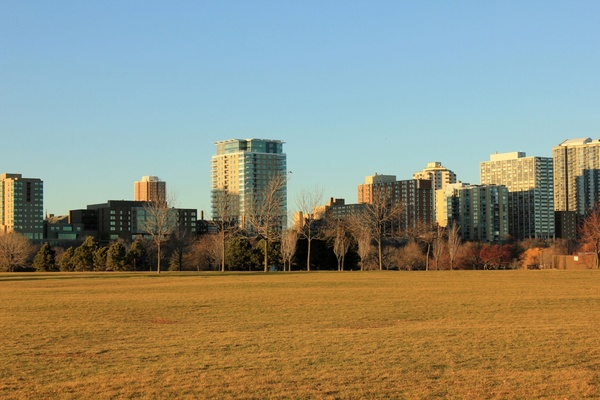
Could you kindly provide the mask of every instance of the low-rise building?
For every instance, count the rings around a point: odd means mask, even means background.
[[[50,213],[44,221],[44,239],[51,245],[66,248],[70,246],[76,246],[82,242],[85,238],[84,231],[84,223],[73,224],[69,222],[69,216],[55,216]]]
[[[84,210],[71,210],[69,216],[69,223],[82,224],[85,232],[101,241],[108,241],[120,239],[128,241],[134,240],[137,237],[147,237],[148,235],[144,227],[147,215],[147,208],[151,202],[142,201],[120,200],[110,200],[105,203],[90,205]],[[196,234],[197,230],[197,210],[193,209],[183,209],[175,208],[173,209],[177,214],[179,229],[184,231]]]

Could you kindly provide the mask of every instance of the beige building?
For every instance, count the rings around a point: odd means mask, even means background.
[[[389,199],[392,204],[402,204],[402,224],[404,229],[410,229],[419,226],[432,226],[435,218],[433,207],[433,203],[434,199],[431,180],[418,179],[400,180],[396,180],[396,175],[382,175],[377,174],[365,177],[365,184],[358,184],[358,204],[373,204],[378,193],[389,193]]]
[[[0,232],[17,232],[33,240],[42,240],[44,229],[43,204],[43,183],[41,179],[35,178],[23,178],[21,174],[2,174],[0,177]]]
[[[429,162],[426,167],[421,171],[414,173],[413,176],[414,179],[427,179],[432,181],[433,190],[444,189],[447,185],[456,183],[457,181],[456,174],[452,171],[443,166],[440,162]]]
[[[508,190],[508,201],[507,206],[509,235],[516,239],[535,238],[554,238],[555,232],[553,190],[553,168],[552,157],[542,157],[528,156],[523,152],[511,152],[507,153],[492,154],[489,161],[480,162],[480,180],[482,185],[504,185]]]
[[[569,139],[552,149],[554,167],[554,209],[559,212],[573,212],[582,217],[599,200],[600,188],[600,140],[593,140],[589,138]]]
[[[458,209],[453,209],[457,206],[453,202],[454,197],[457,196],[458,190],[469,186],[461,182],[446,185],[443,189],[439,189],[435,191],[435,209],[436,223],[440,226],[445,228],[451,225],[453,220],[458,213]]]
[[[134,183],[134,201],[152,201],[161,202],[167,200],[166,193],[166,183],[155,176],[144,176],[141,180]]]

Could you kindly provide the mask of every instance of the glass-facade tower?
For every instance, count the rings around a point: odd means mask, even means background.
[[[216,142],[217,153],[211,159],[211,192],[212,214],[213,220],[220,220],[225,217],[236,222],[240,228],[247,229],[246,219],[248,211],[248,204],[267,187],[269,181],[275,177],[285,180],[287,172],[286,155],[283,151],[283,141],[262,139],[232,139]],[[282,202],[279,206],[281,211],[281,229],[285,228],[287,211],[287,185],[284,185],[281,195]],[[222,215],[225,208],[222,203],[226,195],[227,202],[227,216]]]

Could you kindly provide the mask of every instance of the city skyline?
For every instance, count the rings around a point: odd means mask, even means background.
[[[326,186],[318,187],[323,190],[322,206],[326,204],[327,200],[331,198],[342,199],[348,204],[352,204],[360,202],[360,190],[356,189],[365,183],[360,181],[377,175],[393,177],[394,181],[399,180],[411,180],[415,179],[415,175],[421,174],[425,170],[435,164],[439,164],[440,167],[447,168],[443,161],[436,160],[432,161],[423,162],[420,169],[416,165],[413,172],[400,175],[396,177],[395,173],[386,171],[383,173],[377,172],[357,178],[355,184],[346,192],[352,192],[351,196],[347,197],[331,195]],[[168,182],[155,176],[144,176],[139,180],[128,182],[130,192],[127,196],[120,198],[112,198],[109,196],[103,196],[102,191],[97,189],[94,193],[94,201],[87,204],[80,204],[75,207],[70,209],[63,213],[56,213],[49,211],[46,205],[47,199],[47,194],[46,184],[43,176],[37,176],[27,179],[37,179],[44,183],[44,218],[48,215],[67,215],[71,210],[84,208],[91,204],[100,203],[108,201],[126,201],[147,200],[145,199],[136,199],[136,189],[137,185],[145,180],[155,181],[166,186]],[[481,182],[480,171],[481,165],[489,162],[490,158],[497,156],[505,157],[519,154],[528,158],[547,158],[552,159],[552,155],[545,157],[535,155],[531,155],[519,151],[517,152],[501,152],[490,153],[487,159],[482,160],[476,165],[477,177],[476,181],[465,181],[456,173],[456,180],[461,183],[468,185],[475,185],[486,184]],[[206,209],[191,206],[185,208],[193,208],[204,214],[205,219],[211,219],[211,211],[210,196],[211,190],[209,187],[209,203]],[[574,142],[579,142],[586,138],[568,138],[553,146],[553,148],[559,148],[563,143]],[[297,206],[294,198],[290,198],[288,194],[287,201],[288,207],[288,211],[296,211]],[[0,171],[0,174],[14,175],[12,174],[23,175],[20,171]],[[252,140],[282,142],[277,139],[262,139],[248,138],[241,141]],[[167,197],[174,197],[175,202],[179,203],[177,195],[169,192],[165,192]],[[236,141],[238,140],[226,139],[217,142]],[[591,139],[592,144],[600,141],[600,139]],[[287,146],[282,155],[287,155]],[[131,183],[134,183],[134,190],[131,190]],[[450,173],[454,173],[450,167],[448,169]],[[206,174],[211,175],[210,168]],[[293,171],[288,171],[289,177]],[[288,182],[288,192],[289,194],[289,181]],[[210,158],[214,159],[215,154]],[[181,207],[178,203],[176,206]]]
[[[279,5],[268,2],[183,3],[175,7],[165,2],[125,3],[20,2],[9,1],[0,4],[0,78],[0,133],[5,151],[0,159],[0,172],[40,178],[44,181],[44,210],[57,215],[102,201],[132,198],[131,183],[146,175],[160,176],[169,186],[179,207],[195,208],[210,216],[210,164],[214,142],[230,138],[275,138],[286,142],[288,169],[293,172],[288,188],[288,208],[294,209],[296,193],[305,188],[322,186],[325,197],[345,198],[349,204],[356,201],[356,185],[373,173],[392,174],[405,180],[434,160],[455,172],[459,181],[479,183],[479,164],[494,153],[523,152],[530,156],[552,157],[552,148],[570,138],[600,138],[599,88],[600,82],[599,4],[594,2],[503,2],[498,4],[463,2],[384,3],[312,2]]]

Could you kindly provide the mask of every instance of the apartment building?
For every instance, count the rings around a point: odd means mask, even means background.
[[[167,201],[166,182],[161,180],[156,176],[143,176],[141,180],[134,182],[134,201],[151,201],[160,202]]]
[[[400,204],[402,208],[402,229],[411,229],[418,226],[423,227],[432,227],[434,220],[434,215],[432,181],[423,179],[397,180],[395,175],[382,175],[377,174],[365,177],[365,184],[358,184],[358,204],[366,203],[373,204],[376,200],[379,194],[386,193],[387,200],[392,204]]]
[[[457,181],[456,174],[452,171],[445,167],[439,162],[429,162],[425,168],[421,171],[415,172],[413,175],[413,179],[418,179],[420,180],[427,179],[432,181],[432,189],[435,191],[439,189],[444,189],[447,185],[456,183]]]
[[[579,138],[566,140],[552,149],[552,154],[554,165],[554,209],[558,212],[573,212],[580,217],[585,215],[587,211],[597,203],[600,192],[600,140],[593,140],[589,138]]]
[[[332,198],[323,206],[320,206],[316,208],[314,213],[316,218],[346,219],[356,215],[360,215],[364,210],[365,204],[347,204],[344,198]]]
[[[509,153],[491,154],[489,161],[480,162],[480,181],[482,185],[504,185],[508,191],[508,231],[510,236],[516,239],[535,238],[554,238],[555,232],[554,200],[553,185],[553,160],[549,157],[526,156],[525,152],[511,152]]]
[[[436,195],[440,197],[439,209],[445,208],[447,217],[440,225],[447,226],[454,221],[460,228],[461,239],[468,241],[501,242],[508,238],[508,214],[507,210],[508,198],[508,189],[502,185],[468,185],[456,184],[456,186],[449,186],[445,189],[437,191]]]
[[[249,205],[262,195],[271,180],[275,178],[281,179],[285,182],[287,178],[287,164],[286,155],[283,151],[283,141],[262,139],[230,139],[216,142],[217,153],[212,156],[211,165],[211,192],[212,214],[213,220],[220,220],[225,217],[236,222],[242,229],[250,229],[248,218],[252,211]],[[277,195],[280,200],[279,209],[279,223],[277,229],[283,230],[287,225],[287,185],[286,183]],[[223,208],[221,202],[227,198],[227,216],[221,215]]]
[[[41,179],[37,178],[25,178],[20,174],[5,173],[0,176],[0,232],[17,232],[27,237],[32,240],[42,240],[44,233],[43,200],[43,183]]]

